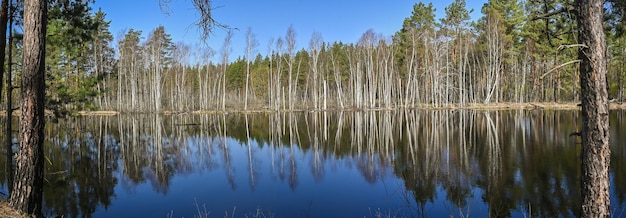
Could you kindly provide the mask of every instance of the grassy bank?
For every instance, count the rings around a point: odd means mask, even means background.
[[[28,216],[26,216],[21,214],[15,210],[9,207],[9,205],[8,201],[4,200],[0,200],[0,217],[5,218],[24,218]]]

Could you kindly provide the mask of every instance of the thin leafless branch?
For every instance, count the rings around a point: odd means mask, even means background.
[[[561,51],[561,50],[570,48],[577,47],[587,48],[589,47],[583,44],[571,44],[569,45],[560,45],[558,48],[559,51]]]
[[[213,2],[210,0],[193,0],[194,6],[198,12],[200,12],[201,17],[195,24],[200,28],[201,32],[201,37],[204,41],[211,35],[215,27],[223,29],[233,29],[227,25],[218,22],[213,18],[212,13],[214,9],[211,4]]]
[[[167,15],[169,16],[171,12],[172,11],[170,6],[169,5],[171,2],[171,0],[159,0],[159,6],[162,13]]]
[[[200,14],[200,19],[194,24],[199,27],[201,34],[201,39],[204,40],[208,39],[211,34],[216,27],[222,29],[235,29],[237,28],[232,28],[227,25],[218,22],[214,19],[212,15],[212,11],[217,8],[212,7],[212,0],[192,0],[193,4],[195,8]],[[172,0],[159,0],[159,5],[161,10],[163,14],[169,15],[172,11],[169,5]]]
[[[532,15],[532,16],[531,20],[548,19],[550,19],[555,15],[566,12],[574,12],[575,14],[576,10],[575,7],[571,5],[566,5],[568,6],[564,6],[558,10],[553,11],[548,13],[542,14],[538,14]]]
[[[582,61],[580,60],[575,60],[567,62],[555,67],[556,68],[554,68],[543,74],[540,78],[541,79],[542,79],[549,74],[554,71],[560,68],[570,64],[580,63]]]

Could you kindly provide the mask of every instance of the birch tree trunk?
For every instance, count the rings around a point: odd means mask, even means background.
[[[245,101],[244,110],[248,111],[248,101],[250,73],[250,71],[251,55],[258,45],[258,41],[256,39],[251,27],[249,27],[246,33],[246,50],[245,48],[246,56],[246,71],[245,92]]]
[[[295,39],[296,35],[295,31],[292,26],[290,26],[287,31],[285,38],[287,45],[287,54],[288,62],[287,60],[288,68],[288,101],[289,106],[288,106],[290,111],[293,111],[294,107],[295,90],[294,86],[295,86],[294,82],[295,78],[293,78],[293,65],[295,61]]]
[[[225,111],[226,109],[226,73],[228,64],[229,54],[231,47],[231,42],[233,34],[232,30],[229,30],[224,40],[222,54],[222,110]]]

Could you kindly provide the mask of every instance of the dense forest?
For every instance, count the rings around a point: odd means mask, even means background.
[[[64,113],[85,110],[110,110],[133,112],[264,109],[273,110],[301,110],[402,108],[467,106],[473,104],[540,102],[578,102],[580,89],[578,62],[576,14],[570,11],[573,4],[571,0],[522,1],[490,0],[481,8],[482,18],[471,20],[464,0],[456,0],[445,8],[445,17],[437,19],[432,4],[416,3],[400,29],[391,37],[368,30],[354,43],[323,41],[323,33],[313,33],[309,42],[297,42],[308,45],[305,49],[296,46],[296,29],[289,27],[284,35],[265,45],[259,45],[252,28],[237,33],[246,34],[246,49],[243,56],[230,58],[233,30],[229,31],[222,45],[195,46],[182,42],[174,43],[166,28],[159,26],[148,34],[130,28],[115,41],[104,11],[93,11],[88,0],[51,1],[49,7],[46,49],[47,108],[55,112]],[[624,98],[624,88],[626,40],[624,18],[625,2],[610,0],[605,3],[605,32],[607,36],[609,98],[621,102]],[[22,50],[20,28],[14,27],[11,55],[19,61]],[[14,67],[11,73],[18,80],[21,68]],[[14,24],[19,27],[21,20],[16,16]],[[265,49],[266,53],[254,53]]]

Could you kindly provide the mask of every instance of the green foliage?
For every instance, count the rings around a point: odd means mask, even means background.
[[[322,93],[322,88],[328,88],[327,98],[343,99],[342,106],[351,104],[357,94],[369,96],[370,105],[379,105],[383,97],[392,98],[393,104],[400,106],[408,100],[412,103],[433,104],[440,102],[464,104],[485,98],[485,85],[494,84],[498,101],[516,101],[516,96],[525,95],[525,100],[543,101],[561,99],[575,102],[578,92],[578,77],[575,63],[552,71],[556,66],[577,59],[577,49],[565,46],[577,43],[575,13],[560,13],[548,18],[533,19],[539,15],[561,10],[572,5],[574,0],[521,1],[507,0],[488,0],[481,9],[482,17],[470,22],[470,13],[465,0],[455,0],[444,9],[445,17],[436,19],[434,4],[419,2],[413,5],[412,12],[402,23],[402,28],[392,36],[391,41],[369,29],[355,45],[339,42],[324,42],[316,49],[287,48],[287,41],[283,39],[274,44],[267,55],[250,54],[254,59],[250,64],[250,99],[277,101],[277,105],[288,105],[280,100],[290,95],[287,84],[294,82],[296,101],[310,101]],[[195,46],[180,44],[175,45],[163,26],[156,27],[148,36],[142,36],[142,32],[131,29],[119,40],[117,58],[111,44],[114,36],[108,31],[110,23],[102,11],[92,12],[90,6],[91,0],[51,0],[50,7],[47,48],[46,53],[48,107],[60,115],[101,108],[125,111],[138,111],[153,110],[162,102],[164,109],[183,108],[209,109],[222,93],[221,79],[225,78],[227,96],[242,96],[245,88],[246,61],[242,56],[227,64],[226,73],[222,75],[221,66],[211,62],[215,53],[211,50],[203,51]],[[625,58],[624,19],[625,4],[621,1],[607,0],[605,22],[610,60],[609,86],[612,99],[623,95]],[[486,66],[489,44],[498,43],[503,48],[496,66]],[[488,77],[487,69],[499,72],[498,78]],[[487,37],[486,31],[495,30],[497,37]],[[296,33],[291,27],[288,35]],[[320,58],[313,65],[314,57]],[[357,74],[367,70],[369,74]]]
[[[173,59],[172,58],[173,51],[174,49],[172,40],[170,35],[166,33],[164,26],[159,26],[153,31],[149,34],[145,47],[145,49],[147,52],[148,63],[154,68],[165,68],[172,64]],[[158,64],[158,66],[152,65],[154,64]]]
[[[608,33],[614,34],[618,37],[623,36],[626,31],[626,2],[621,0],[607,0],[605,6],[605,18],[608,30]]]
[[[455,0],[455,1],[445,8],[445,12],[446,16],[445,18],[441,20],[442,24],[446,26],[455,27],[455,31],[458,31],[459,26],[464,23],[468,21],[470,19],[469,12],[466,8],[466,2],[463,0]]]
[[[421,2],[414,4],[411,16],[404,20],[402,28],[393,35],[393,42],[395,45],[396,50],[395,57],[397,64],[403,68],[402,73],[406,73],[409,69],[405,66],[412,53],[410,47],[417,46],[415,39],[418,34],[424,35],[435,30],[439,26],[435,20],[435,9],[432,3],[426,5]]]
[[[104,20],[104,13],[100,12],[95,17],[88,4],[93,1],[74,0],[58,1],[51,1],[49,8],[46,49],[47,78],[46,82],[47,90],[47,108],[51,110],[57,115],[62,117],[68,114],[72,114],[82,110],[96,109],[97,107],[91,100],[100,93],[93,88],[102,78],[102,72],[95,72],[94,67],[93,56],[94,42],[101,41],[98,49],[108,49],[108,57],[100,60],[108,62],[112,61],[112,49],[108,48],[106,43],[111,41],[112,37],[108,30],[109,23]],[[108,67],[106,71],[112,71]],[[101,71],[106,70],[101,67]]]
[[[227,87],[227,88],[231,90],[235,90],[238,92],[243,93],[245,87],[245,83],[246,63],[244,59],[240,57],[235,61],[229,64],[229,66],[226,73]]]

